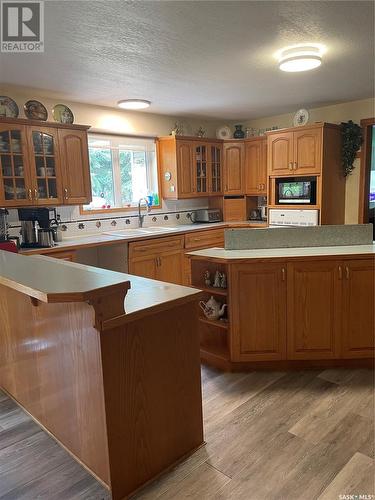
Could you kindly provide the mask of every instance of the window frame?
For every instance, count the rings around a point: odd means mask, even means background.
[[[138,139],[154,141],[155,145],[156,176],[158,187],[159,205],[152,205],[152,209],[162,209],[161,183],[159,161],[159,155],[157,137],[155,136],[146,136],[122,134],[98,132],[92,132],[88,134],[88,140],[92,136],[97,136],[98,139],[107,137],[108,139],[116,137],[127,139]],[[133,205],[129,207],[117,207],[92,209],[88,210],[84,208],[84,205],[79,205],[79,211],[80,215],[120,213],[121,212],[135,212],[137,209],[137,205]],[[113,173],[113,181],[115,185],[115,177],[121,173],[116,171],[120,169],[115,167],[112,171]],[[119,148],[111,148],[111,154],[119,155]],[[116,188],[114,188],[114,196],[116,196]],[[118,166],[119,168],[119,161]],[[90,175],[91,177],[91,170]]]

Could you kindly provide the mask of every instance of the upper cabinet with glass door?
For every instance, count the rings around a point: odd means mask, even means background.
[[[62,199],[60,167],[59,149],[58,142],[58,130],[53,128],[37,127],[28,127],[28,134],[29,146],[31,153],[31,164],[33,183],[33,193],[34,201],[39,205],[54,205],[62,203]]]
[[[23,125],[18,126],[6,123],[0,123],[0,164],[1,168],[0,173],[0,206],[20,206],[32,204],[32,191],[29,174],[28,153],[25,134],[26,130]]]
[[[195,179],[195,187],[197,195],[205,195],[207,196],[209,188],[208,183],[208,145],[204,144],[197,144],[199,143],[193,145],[193,168]]]
[[[210,163],[210,191],[212,195],[218,195],[222,194],[222,146],[218,144],[216,145],[210,145],[210,155],[209,159]]]
[[[218,196],[222,194],[222,141],[215,139],[198,139],[193,137],[179,136],[159,137],[157,141],[158,147],[158,157],[161,179],[162,194],[164,199],[175,199],[194,198],[202,196]]]
[[[63,192],[69,193],[73,184],[77,199],[90,200],[90,181],[87,139],[88,126],[57,124],[21,119],[0,118],[0,206],[17,207],[31,205],[38,206],[69,204],[75,201],[63,196]],[[79,143],[68,143],[65,139],[66,131],[80,138]],[[76,188],[76,180],[82,177],[88,180],[79,193],[80,185]],[[64,171],[69,171],[70,175],[66,175]],[[63,141],[58,142],[61,136]]]

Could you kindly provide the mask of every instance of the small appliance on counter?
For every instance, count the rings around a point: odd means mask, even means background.
[[[268,208],[265,204],[264,206],[259,206],[255,209],[250,210],[250,215],[249,220],[261,222],[267,221],[267,218]]]
[[[222,222],[222,217],[221,210],[219,209],[200,209],[192,212],[191,219],[193,223],[207,223]]]
[[[19,237],[10,237],[8,233],[8,212],[5,208],[0,208],[0,250],[4,250],[14,252],[16,253],[18,251],[19,241]]]
[[[55,238],[56,230],[52,226],[56,221],[56,210],[47,208],[23,208],[18,210],[18,215],[21,222],[21,235],[22,241],[21,248],[42,248],[55,246]],[[54,218],[50,220],[50,213],[52,210],[54,214]]]

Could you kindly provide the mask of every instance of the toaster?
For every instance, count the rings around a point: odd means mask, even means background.
[[[198,209],[200,210],[193,211],[191,216],[191,220],[196,223],[206,223],[221,222],[222,220],[221,210],[219,209]]]

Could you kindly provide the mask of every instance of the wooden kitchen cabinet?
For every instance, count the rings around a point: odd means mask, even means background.
[[[302,366],[329,366],[331,359],[333,367],[338,364],[358,366],[352,362],[356,357],[359,366],[367,366],[373,362],[375,351],[374,345],[375,261],[374,256],[350,255],[343,256],[322,256],[270,259],[260,257],[256,259],[238,256],[238,260],[229,258],[191,256],[192,275],[193,285],[203,290],[207,296],[214,295],[219,302],[228,304],[226,323],[203,319],[204,324],[201,334],[201,360],[225,370],[254,369],[257,361],[271,363],[274,368]],[[213,277],[217,271],[227,273],[227,289],[205,289],[204,274],[207,269]],[[210,327],[211,335],[207,331],[207,323]]]
[[[313,125],[288,129],[284,131],[273,131],[268,133],[268,173],[272,176],[318,175],[322,172],[323,146],[323,137],[326,128],[335,128],[337,133],[339,133],[339,127],[329,124],[318,123]]]
[[[179,284],[183,284],[183,256],[184,236],[175,236],[177,237],[158,238],[136,242],[129,243],[129,273],[134,275],[141,276],[167,282]]]
[[[26,127],[20,124],[4,122],[0,120],[0,205],[6,207],[26,206],[33,203],[33,186],[31,176],[29,151],[27,142]]]
[[[267,194],[267,140],[263,138],[257,138],[253,139],[245,140],[244,166],[245,174],[245,191],[246,195],[263,196]]]
[[[60,205],[63,203],[62,194],[62,184],[61,157],[58,136],[58,129],[41,125],[27,126],[27,135],[30,163],[32,183],[32,195],[34,204],[43,206],[50,205]]]
[[[322,164],[321,160],[322,156],[322,129],[321,127],[298,131],[298,130],[293,133],[293,169],[297,175],[305,174],[312,175],[320,173]]]
[[[364,259],[362,260],[350,260],[340,263],[341,267],[343,291],[342,300],[342,310],[343,314],[342,331],[342,339],[341,354],[343,358],[368,358],[374,356],[374,334],[375,330],[374,313],[375,296],[374,292],[375,284],[374,259]]]
[[[202,196],[217,196],[222,194],[222,141],[213,139],[200,139],[189,137],[167,136],[169,137],[160,137],[157,142],[159,166],[161,174],[161,181],[163,198],[168,199],[177,199],[194,198]]]
[[[339,354],[340,318],[341,283],[338,263],[334,260],[318,260],[289,263],[287,271],[288,303],[288,319],[287,323],[288,335],[288,359],[316,359],[337,358]]]
[[[230,275],[231,329],[232,361],[260,361],[281,360],[286,359],[286,265],[282,263],[270,264],[237,264],[233,266]]]
[[[91,201],[91,191],[87,136],[88,127],[84,126],[42,122],[33,120],[0,118],[0,204],[7,207],[40,206],[87,203]]]
[[[223,149],[224,161],[224,195],[239,195],[244,194],[245,187],[244,166],[245,147],[243,141],[229,142],[230,141],[224,143]]]
[[[59,143],[62,165],[63,203],[68,205],[89,204],[92,200],[88,150],[87,132],[81,130],[59,129]]]

